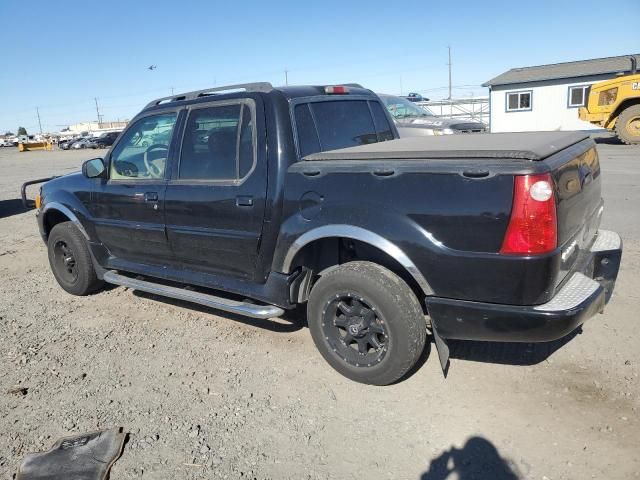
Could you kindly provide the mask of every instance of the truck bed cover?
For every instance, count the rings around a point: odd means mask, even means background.
[[[330,151],[319,152],[304,157],[304,161],[339,160],[381,160],[404,159],[476,159],[480,158],[497,159],[515,159],[540,161],[566,148],[589,138],[589,134],[582,132],[554,132],[505,133],[485,134],[468,134],[421,137],[410,137]]]

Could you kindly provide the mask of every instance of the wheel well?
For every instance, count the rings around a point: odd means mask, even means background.
[[[52,209],[46,212],[43,222],[46,237],[48,237],[50,233],[54,226],[60,223],[65,222],[70,220],[65,214],[58,210]]]
[[[633,97],[625,100],[619,105],[616,107],[615,111],[611,114],[610,119],[616,121],[616,124],[619,116],[625,109],[633,105],[640,104],[640,97]]]
[[[311,270],[314,282],[323,271],[331,267],[339,265],[352,261],[369,261],[387,268],[405,281],[422,304],[425,295],[418,283],[402,264],[386,252],[368,243],[346,237],[329,237],[313,241],[301,248],[294,258],[291,267],[291,271],[301,267]]]

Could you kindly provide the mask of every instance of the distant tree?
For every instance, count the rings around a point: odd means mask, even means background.
[[[18,127],[17,135],[19,136],[22,135],[28,135],[27,132],[27,130],[23,127]]]

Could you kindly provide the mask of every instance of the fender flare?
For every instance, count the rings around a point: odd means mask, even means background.
[[[282,272],[289,272],[293,261],[298,252],[306,245],[318,239],[334,237],[341,237],[354,239],[371,245],[387,253],[406,269],[415,280],[423,291],[425,295],[434,295],[433,290],[427,281],[417,267],[399,247],[387,239],[369,230],[357,226],[342,224],[334,224],[332,225],[326,225],[309,230],[297,238],[291,245],[284,259],[282,267]]]
[[[69,218],[80,231],[88,242],[90,238],[86,231],[84,227],[78,218],[69,208],[58,202],[48,202],[43,208],[40,214],[41,214],[43,219],[43,224],[47,212],[50,210],[55,210],[59,211]]]

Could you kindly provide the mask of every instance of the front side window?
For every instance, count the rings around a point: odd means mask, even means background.
[[[251,108],[246,104],[239,103],[196,109],[190,112],[185,130],[181,151],[178,178],[184,180],[198,180],[231,181],[239,180],[247,176],[253,168],[255,162],[254,119]]]
[[[177,115],[175,112],[141,118],[125,131],[123,138],[112,151],[110,163],[110,178],[114,180],[126,180],[130,179],[141,180],[160,179],[164,177],[170,143]]]
[[[588,95],[589,85],[582,85],[580,86],[572,86],[568,88],[568,107],[572,108],[584,106],[586,105],[586,100]]]
[[[506,112],[521,111],[528,111],[532,109],[532,91],[522,91],[520,92],[508,92],[506,95]]]

